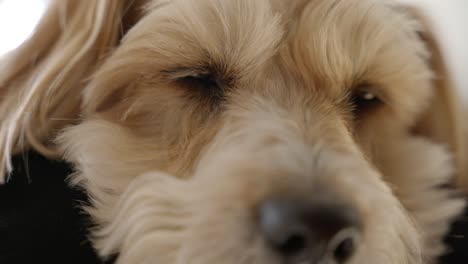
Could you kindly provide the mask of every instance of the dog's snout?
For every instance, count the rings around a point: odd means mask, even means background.
[[[272,199],[261,204],[259,208],[259,216],[260,228],[268,244],[270,244],[274,251],[286,259],[288,263],[328,263],[346,263],[356,251],[359,242],[360,228],[360,223],[357,211],[348,206],[338,205],[331,202],[308,202],[296,200],[284,199]]]

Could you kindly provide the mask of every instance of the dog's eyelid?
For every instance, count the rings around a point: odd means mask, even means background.
[[[353,88],[352,91],[353,96],[358,96],[365,100],[373,100],[377,99],[383,101],[385,95],[382,91],[381,87],[380,86],[367,83],[363,83],[363,84],[358,85]]]
[[[186,78],[202,78],[208,76],[214,76],[211,72],[206,70],[190,69],[178,69],[176,70],[166,71],[165,74],[169,79],[174,80],[180,80]]]
[[[367,82],[361,82],[360,84],[354,85],[352,90],[355,91],[367,91],[372,92],[377,89],[377,85],[372,84]]]
[[[217,104],[223,101],[228,85],[225,81],[212,71],[207,70],[203,68],[179,68],[169,71],[163,72],[166,76],[166,80],[175,85],[184,88],[187,92],[187,96],[198,96],[199,100],[203,100],[207,99],[211,100]]]
[[[186,82],[191,84],[196,85],[214,88],[216,89],[220,89],[224,86],[222,82],[214,75],[210,73],[192,73],[194,74],[190,74],[177,78],[176,81],[181,82]]]

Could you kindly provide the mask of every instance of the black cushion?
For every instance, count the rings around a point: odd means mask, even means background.
[[[66,176],[70,174],[70,166],[63,162],[51,161],[35,153],[27,153],[14,158],[14,171],[6,185],[0,186],[0,263],[4,264],[29,263],[64,263],[89,264],[100,263],[87,238],[87,231],[89,224],[87,216],[80,210],[79,205],[88,201],[85,193],[79,190],[70,188],[65,182]]]

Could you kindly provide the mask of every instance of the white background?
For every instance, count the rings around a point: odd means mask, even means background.
[[[468,0],[399,0],[397,1],[412,3],[417,5],[423,8],[434,22],[437,35],[441,42],[450,66],[451,71],[464,97],[468,100]],[[0,57],[5,53],[19,45],[23,40],[29,36],[38,20],[46,7],[47,0],[0,0]],[[84,1],[117,1],[115,0],[81,0]],[[284,0],[287,1],[295,1],[293,0]]]
[[[0,56],[5,53],[21,44],[24,39],[28,37],[45,9],[47,0],[0,0]],[[90,0],[83,0],[88,1]]]

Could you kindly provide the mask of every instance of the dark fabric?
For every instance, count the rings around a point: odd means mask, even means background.
[[[66,177],[71,171],[69,165],[63,162],[51,161],[35,153],[28,153],[14,158],[14,172],[9,182],[5,185],[0,187],[0,264],[44,263],[83,264],[101,264],[86,237],[89,226],[89,220],[78,207],[87,201],[86,194],[79,190],[71,188],[65,182]],[[441,263],[446,264],[468,264],[468,211],[454,225],[446,240],[453,250],[451,254],[443,257]]]
[[[452,252],[441,258],[441,264],[468,264],[468,206],[464,213],[452,226],[451,231],[447,236],[445,240],[450,247],[451,251]]]
[[[30,263],[52,263],[89,264],[100,263],[86,238],[88,223],[88,218],[79,210],[79,205],[86,201],[86,195],[81,191],[69,188],[65,182],[66,175],[70,175],[70,168],[66,163],[50,161],[35,153],[30,153],[14,158],[14,172],[6,185],[0,187],[0,264]]]

